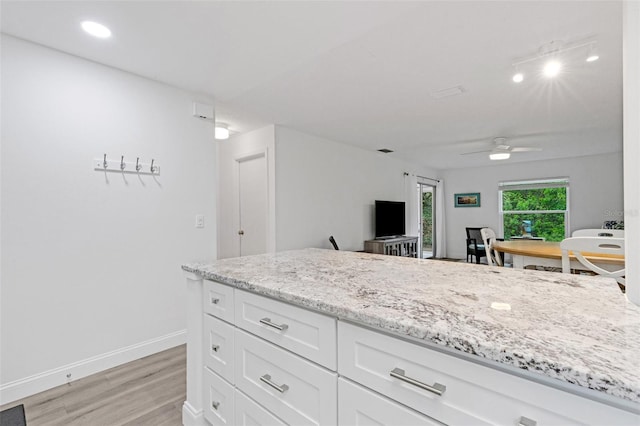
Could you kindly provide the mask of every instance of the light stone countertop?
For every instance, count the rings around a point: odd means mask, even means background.
[[[412,337],[588,388],[640,404],[640,307],[628,302],[612,279],[492,267],[472,264],[395,257],[353,252],[316,249],[305,249],[270,254],[184,265],[183,269],[226,284],[398,334]],[[508,304],[510,310],[494,309],[502,304]]]

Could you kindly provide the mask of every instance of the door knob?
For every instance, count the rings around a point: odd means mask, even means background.
[[[238,233],[240,235],[244,235],[244,231],[243,230],[239,230]]]

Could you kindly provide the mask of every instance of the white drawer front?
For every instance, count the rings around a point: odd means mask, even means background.
[[[449,424],[517,424],[522,416],[536,421],[538,425],[605,424],[633,424],[638,421],[637,415],[518,377],[448,355],[411,343],[346,323],[339,322],[339,373],[351,379],[440,421]],[[441,384],[447,387],[441,396],[390,375],[395,368],[403,369],[405,376],[428,385]]]
[[[333,370],[336,370],[336,319],[284,303],[246,292],[237,290],[235,294],[236,326],[244,329],[263,338]]]
[[[337,418],[337,375],[280,348],[242,331],[236,329],[235,343],[236,351],[236,386],[245,393],[287,423],[294,424],[335,425]]]
[[[286,424],[252,400],[241,392],[237,390],[235,392],[235,426],[286,426]]]
[[[204,365],[220,375],[231,383],[234,384],[234,327],[205,313],[204,318],[204,339],[203,343],[204,355]]]
[[[234,288],[214,281],[204,280],[204,285],[203,306],[204,312],[212,315],[231,323],[234,321]]]
[[[224,380],[214,373],[206,368],[204,368],[204,375],[203,379],[204,391],[203,406],[204,416],[212,425],[219,426],[231,426],[235,424],[234,419],[234,388]]]
[[[338,395],[340,403],[338,409],[338,425],[351,426],[376,425],[387,426],[420,425],[441,426],[442,424],[362,387],[341,378],[338,381]]]

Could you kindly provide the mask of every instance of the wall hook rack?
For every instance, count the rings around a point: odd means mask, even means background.
[[[160,167],[153,158],[150,163],[144,163],[140,161],[140,157],[137,157],[135,162],[126,162],[122,154],[120,160],[108,160],[106,152],[102,158],[93,159],[93,164],[94,170],[101,171],[145,175],[160,175]]]

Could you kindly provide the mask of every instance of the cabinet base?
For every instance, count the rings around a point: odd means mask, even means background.
[[[182,421],[184,426],[209,426],[203,416],[203,410],[195,410],[188,401],[185,401],[183,405],[182,412]]]

